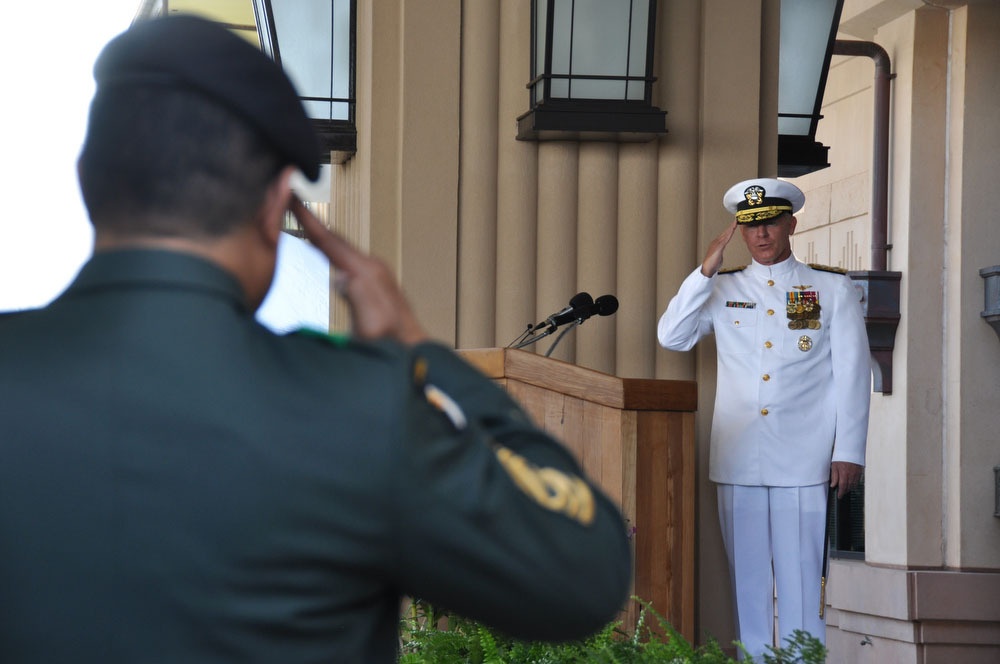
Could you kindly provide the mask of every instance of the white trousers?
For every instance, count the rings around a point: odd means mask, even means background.
[[[761,661],[768,645],[784,645],[796,629],[808,632],[825,643],[825,620],[819,616],[822,557],[828,486],[824,484],[802,487],[762,487],[719,484],[718,489],[719,519],[728,559],[734,596],[738,638],[756,661]],[[774,644],[773,601],[776,591],[778,612],[778,643]]]

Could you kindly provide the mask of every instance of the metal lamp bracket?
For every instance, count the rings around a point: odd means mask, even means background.
[[[896,331],[901,317],[900,310],[900,285],[902,273],[891,271],[852,271],[848,273],[860,292],[872,361],[873,383],[873,391],[888,394],[892,394],[892,357]]]
[[[985,280],[984,289],[984,309],[981,313],[982,318],[992,327],[1000,338],[1000,265],[995,265],[990,267],[984,268],[979,271],[980,276]]]

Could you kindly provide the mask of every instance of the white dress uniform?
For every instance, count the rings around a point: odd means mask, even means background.
[[[718,382],[711,438],[710,479],[719,483],[759,486],[806,486],[829,481],[830,460],[864,464],[870,393],[870,352],[858,293],[846,275],[805,265],[793,257],[769,267],[754,262],[744,269],[705,277],[699,268],[687,277],[658,323],[658,341],[670,350],[690,350],[700,338],[714,331],[718,355]]]
[[[741,640],[756,659],[773,640],[772,582],[777,579],[780,644],[796,629],[804,629],[824,641],[825,625],[819,614],[822,551],[831,460],[864,465],[871,381],[869,348],[859,296],[846,274],[801,263],[793,256],[769,267],[758,263],[705,278],[699,267],[687,277],[658,323],[658,342],[667,349],[689,351],[701,337],[714,332],[718,356],[718,378],[710,448],[710,479],[719,484],[720,517],[736,593],[736,611]]]

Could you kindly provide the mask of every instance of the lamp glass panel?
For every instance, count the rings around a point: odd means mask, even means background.
[[[573,39],[573,25],[575,0],[555,0],[553,8],[553,20],[551,62],[551,74],[565,76],[573,73],[571,69],[571,57],[574,46]],[[551,98],[567,98],[571,96],[570,83],[567,78],[553,78],[551,82]]]
[[[632,0],[631,5],[631,18],[629,47],[628,76],[646,77],[646,74],[650,10],[650,0]],[[641,101],[646,99],[646,81],[628,81],[626,99],[630,100]]]
[[[536,0],[534,5],[535,9],[534,59],[532,75],[533,79],[543,75],[545,71],[545,42],[547,23],[547,3],[542,0]],[[536,104],[544,100],[544,83],[540,81],[532,87],[532,103]]]
[[[781,114],[812,115],[816,110],[819,85],[830,37],[831,29],[837,5],[837,0],[782,0],[780,19],[779,76],[779,105],[778,134],[809,136],[812,124],[811,117],[799,118],[782,117]]]
[[[332,62],[333,74],[331,86],[332,97],[346,99],[352,96],[350,87],[351,49],[351,35],[352,21],[350,0],[333,0],[333,29]],[[334,119],[348,119],[348,106],[345,102],[339,105],[341,112],[335,112]]]
[[[647,47],[649,15],[650,11],[649,0],[632,0],[631,5],[631,18],[629,48],[628,75],[642,77],[646,76]]]
[[[646,81],[625,81],[627,75],[645,79],[646,73],[650,0],[537,0],[534,4],[534,46],[533,77],[538,78],[548,74],[550,99],[644,100],[646,96]],[[545,99],[544,84],[540,81],[532,87],[532,101],[537,104]],[[546,45],[548,13],[551,7],[551,44]],[[547,45],[550,59],[546,70]]]
[[[318,97],[324,100],[303,100],[307,115],[314,119],[349,120],[350,72],[350,35],[351,29],[350,0],[272,0],[272,8],[282,66],[302,97]],[[340,98],[346,101],[333,101]]]
[[[576,0],[573,21],[572,72],[573,76],[624,76],[628,74],[629,47],[629,16],[630,0]],[[596,80],[581,78],[573,80],[571,97],[581,99],[622,99],[626,97],[626,86],[624,80]]]

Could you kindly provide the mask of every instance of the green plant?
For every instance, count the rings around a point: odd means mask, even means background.
[[[400,635],[401,643],[400,664],[641,664],[652,663],[675,664],[729,664],[735,661],[724,653],[718,642],[713,639],[698,647],[693,646],[645,601],[633,597],[642,607],[635,629],[630,633],[623,630],[620,622],[612,622],[586,640],[561,643],[529,642],[512,639],[480,623],[438,611],[426,601],[414,600],[401,621]],[[763,657],[763,664],[823,664],[827,651],[816,638],[797,630],[784,648],[771,648]],[[651,619],[655,621],[652,626],[646,623]],[[744,662],[753,663],[748,657]]]

